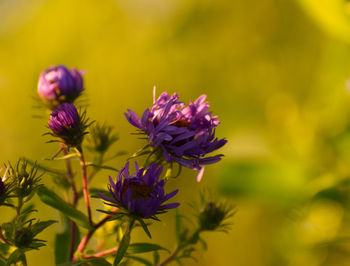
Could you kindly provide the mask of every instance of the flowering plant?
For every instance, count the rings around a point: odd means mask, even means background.
[[[51,113],[48,123],[49,135],[54,138],[47,141],[60,143],[58,151],[50,160],[64,160],[65,171],[51,169],[41,163],[34,163],[30,160],[20,159],[16,166],[8,164],[0,181],[0,205],[12,208],[17,212],[13,221],[0,225],[0,265],[8,265],[20,263],[26,265],[26,252],[44,246],[45,241],[35,237],[41,232],[56,221],[41,221],[29,217],[35,211],[33,205],[26,205],[36,193],[42,202],[59,211],[66,226],[64,232],[56,235],[55,248],[55,264],[62,265],[117,265],[134,261],[147,265],[165,265],[173,261],[180,261],[191,256],[198,242],[205,243],[201,236],[202,232],[226,229],[226,220],[232,213],[232,207],[219,201],[201,200],[201,207],[196,211],[197,222],[193,230],[180,226],[182,218],[177,209],[179,205],[173,198],[182,192],[177,189],[169,192],[168,183],[174,182],[172,171],[175,164],[199,171],[198,182],[203,175],[204,165],[216,163],[221,160],[222,154],[212,156],[208,155],[222,147],[228,141],[215,137],[215,130],[219,123],[217,116],[211,114],[205,94],[186,106],[176,93],[171,96],[166,92],[162,93],[150,109],[146,109],[141,119],[131,109],[125,114],[128,121],[140,131],[136,134],[146,135],[148,144],[139,151],[129,156],[123,167],[119,170],[114,167],[105,165],[105,161],[128,153],[121,151],[117,152],[113,157],[106,159],[105,154],[118,139],[111,126],[104,124],[90,122],[86,111],[78,110],[74,102],[83,90],[82,72],[61,65],[44,70],[40,75],[38,85],[38,94],[49,109]],[[175,209],[177,244],[173,251],[161,261],[159,251],[168,250],[160,245],[149,243],[135,243],[131,241],[131,231],[139,225],[151,239],[150,225],[155,221],[160,221],[162,215]],[[118,173],[109,177],[108,191],[103,188],[93,189],[89,187],[91,181],[98,172],[104,169]],[[115,235],[111,248],[105,241],[100,241],[97,246],[88,245],[103,227],[107,233],[104,237]],[[62,189],[53,190],[41,184],[41,176],[45,173],[50,174],[57,186]],[[80,162],[81,172],[81,187],[76,179],[73,162],[74,158]],[[105,204],[105,208],[96,210],[91,202],[92,197]],[[154,258],[152,262],[138,255],[147,252],[154,252]],[[93,156],[91,163],[86,157],[85,146]],[[130,161],[135,159],[135,172],[130,171]],[[106,216],[97,221],[96,213],[101,213]],[[78,203],[83,200],[84,209],[80,209]],[[64,198],[58,194],[63,190]],[[143,161],[141,155],[148,155]],[[88,140],[88,145],[84,145],[84,140]]]

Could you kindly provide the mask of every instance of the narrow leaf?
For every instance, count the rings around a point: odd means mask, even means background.
[[[147,260],[143,258],[134,256],[127,256],[127,257],[136,261],[143,264],[143,265],[152,266],[153,264]]]
[[[89,223],[89,221],[86,215],[81,212],[73,207],[72,205],[67,203],[54,192],[45,187],[42,187],[38,189],[37,193],[42,202],[60,211],[78,224],[83,227],[90,230],[92,228]]]
[[[170,251],[165,248],[161,247],[160,245],[148,243],[133,243],[135,244],[130,244],[130,245],[127,251],[128,254],[135,254],[148,252],[160,250],[165,250],[169,252]]]
[[[35,223],[32,227],[32,233],[35,235],[39,234],[41,232],[51,225],[57,222],[58,221],[53,220],[49,220],[47,221],[43,221]]]
[[[141,219],[137,220],[139,221],[143,229],[150,239],[151,238],[152,238],[150,231],[149,231],[147,226],[143,220]]]
[[[124,235],[121,241],[117,252],[116,255],[113,265],[114,266],[118,265],[121,260],[123,259],[124,255],[126,252],[128,248],[130,241],[130,234],[124,234]]]

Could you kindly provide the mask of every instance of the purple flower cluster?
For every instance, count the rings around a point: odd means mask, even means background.
[[[167,92],[163,92],[154,103],[151,109],[146,109],[141,119],[136,113],[131,110],[125,113],[126,117],[131,124],[147,134],[150,145],[155,148],[160,148],[166,161],[175,161],[182,165],[192,169],[199,170],[204,165],[215,163],[219,161],[223,155],[219,154],[214,156],[204,157],[208,154],[222,147],[227,141],[223,139],[218,140],[215,136],[215,128],[221,123],[217,120],[217,116],[213,116],[209,111],[209,103],[205,101],[207,95],[202,95],[195,101],[186,106],[183,102],[178,101],[178,96],[175,92],[171,97]]]
[[[61,139],[66,145],[74,147],[78,147],[81,145],[85,132],[84,132],[87,126],[84,120],[84,116],[80,116],[74,104],[68,103],[64,103],[59,105],[56,109],[52,111],[48,125],[52,132],[52,135]]]
[[[67,102],[72,102],[80,95],[83,90],[83,79],[81,73],[75,69],[69,69],[63,65],[57,65],[59,66],[54,66],[47,69],[42,72],[39,78],[38,87],[38,94],[45,102],[54,107],[60,103]]]
[[[131,214],[143,218],[155,218],[155,215],[170,209],[178,207],[179,203],[162,204],[177,194],[178,190],[173,191],[166,195],[164,191],[165,180],[159,180],[162,171],[162,167],[158,167],[156,163],[151,164],[148,168],[143,168],[139,169],[138,165],[135,161],[136,172],[129,174],[129,162],[127,162],[125,166],[120,171],[117,179],[115,183],[110,176],[110,185],[109,190],[112,197],[108,197],[100,193],[100,195],[105,201],[109,202],[118,207],[126,210]]]

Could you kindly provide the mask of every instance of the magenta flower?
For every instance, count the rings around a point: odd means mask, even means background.
[[[178,101],[178,96],[175,92],[171,97],[167,92],[163,92],[154,103],[150,110],[146,109],[141,119],[136,113],[129,109],[125,115],[129,122],[147,135],[151,147],[161,149],[163,156],[167,162],[174,161],[182,165],[195,170],[203,169],[203,165],[215,163],[219,161],[223,155],[207,156],[210,153],[222,147],[227,141],[223,139],[218,140],[215,136],[215,128],[221,123],[217,120],[217,116],[213,116],[209,111],[209,103],[205,101],[207,95],[202,95],[195,101],[186,106],[183,102]],[[199,180],[204,172],[200,171]]]
[[[52,111],[48,125],[52,132],[51,135],[60,139],[60,141],[70,147],[80,147],[84,136],[86,134],[85,130],[89,125],[88,123],[87,125],[88,119],[85,119],[85,112],[80,116],[74,104],[68,103],[64,103],[59,105],[56,109]]]
[[[60,103],[67,102],[72,102],[80,95],[83,90],[83,79],[81,73],[75,69],[69,69],[63,65],[57,65],[49,68],[43,71],[40,75],[38,83],[38,93],[42,100],[52,106],[56,106]]]
[[[100,197],[106,201],[110,205],[115,206],[122,209],[117,214],[123,213],[125,209],[127,215],[132,215],[141,218],[151,218],[156,219],[155,215],[165,212],[166,210],[178,207],[180,203],[175,203],[163,204],[168,200],[177,194],[178,190],[173,191],[166,195],[164,191],[165,180],[159,180],[162,171],[162,167],[158,167],[156,163],[151,164],[148,168],[138,168],[138,164],[135,162],[136,171],[130,175],[129,170],[129,162],[127,162],[125,166],[119,172],[116,182],[114,182],[111,176],[109,189],[111,197],[109,197],[100,193]]]

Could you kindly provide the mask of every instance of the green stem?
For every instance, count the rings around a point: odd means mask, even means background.
[[[178,245],[172,253],[163,261],[156,266],[164,266],[166,265],[175,259],[178,253],[185,248],[190,245],[194,245],[198,242],[200,230],[196,230],[190,238],[186,239],[183,243]]]

